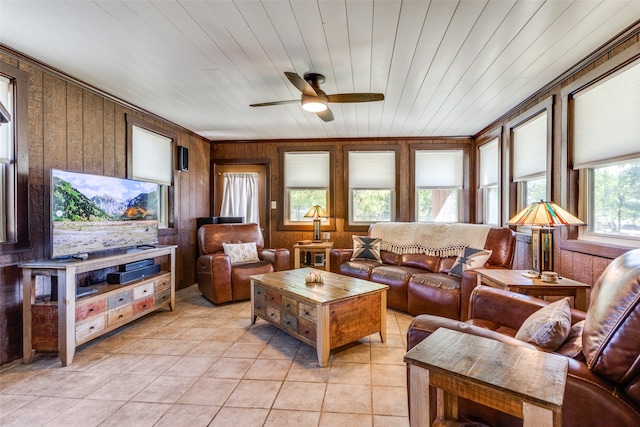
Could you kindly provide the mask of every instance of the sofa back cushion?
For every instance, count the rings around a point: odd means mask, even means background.
[[[244,223],[240,224],[206,224],[200,227],[198,231],[198,242],[202,254],[210,254],[224,251],[223,243],[232,244],[246,243],[255,242],[258,253],[264,247],[264,240],[258,224],[252,223]]]
[[[488,233],[484,248],[493,252],[487,263],[493,266],[498,266],[510,269],[512,266],[516,243],[514,231],[506,227],[496,227],[490,229]]]
[[[399,255],[389,251],[385,251],[383,249],[380,253],[380,256],[383,264],[396,265],[401,265],[401,263],[402,257]]]
[[[635,249],[624,254],[617,258],[607,267],[594,286],[591,292],[591,302],[586,316],[583,334],[583,350],[587,365],[592,371],[618,383],[626,383],[632,381],[638,383],[640,374],[640,249]]]
[[[440,257],[426,255],[424,254],[405,254],[401,256],[401,265],[410,267],[414,267],[423,269],[430,272],[438,272],[438,267],[440,263]]]

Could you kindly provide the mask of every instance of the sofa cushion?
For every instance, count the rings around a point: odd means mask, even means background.
[[[568,296],[548,305],[530,315],[523,323],[516,334],[515,338],[535,345],[545,350],[554,351],[560,347],[566,339],[569,333],[571,326],[571,314]]]
[[[436,315],[455,319],[459,319],[460,303],[460,279],[456,277],[437,273],[426,273],[415,274],[409,279],[408,290],[408,312],[413,315],[426,314]]]
[[[483,267],[492,254],[492,250],[478,249],[467,247],[459,254],[449,273],[451,275],[462,277],[462,273],[467,270]]]
[[[377,238],[373,238],[364,236],[352,236],[353,242],[353,253],[350,261],[361,260],[373,260],[381,263],[380,248],[381,240]]]
[[[243,243],[235,244],[223,243],[224,253],[229,256],[231,264],[260,261],[259,259],[255,242],[250,242],[248,243]]]
[[[450,276],[437,273],[419,273],[412,276],[410,281],[417,284],[428,286],[444,290],[459,290],[460,286],[460,279],[454,276]]]
[[[375,261],[369,260],[358,260],[354,261],[346,261],[339,265],[339,273],[345,275],[362,279],[368,280],[370,276],[371,270],[376,267],[380,266],[381,264]]]
[[[592,371],[614,381],[623,383],[636,378],[636,394],[631,396],[637,399],[636,403],[640,405],[640,390],[637,379],[640,375],[640,364],[637,359],[640,352],[640,249],[634,249],[618,257],[607,267],[594,286],[591,292],[591,302],[586,315],[583,337],[584,353],[587,365]]]
[[[423,269],[429,272],[433,272],[434,273],[438,272],[438,267],[440,263],[441,259],[440,257],[425,255],[427,254],[406,254],[401,256],[401,265],[410,267],[414,267]]]

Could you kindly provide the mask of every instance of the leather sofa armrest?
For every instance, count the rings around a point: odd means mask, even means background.
[[[291,269],[290,252],[287,248],[278,248],[276,249],[263,249],[260,253],[260,259],[268,261],[274,265],[274,271],[282,271]]]
[[[460,316],[462,321],[468,320],[470,318],[474,318],[469,316],[469,306],[470,302],[471,294],[477,285],[477,275],[476,271],[472,270],[467,270],[463,272],[461,280],[460,290],[461,302],[461,314]],[[503,267],[491,266],[486,266],[482,268],[497,269],[504,269]]]
[[[330,254],[330,258],[331,272],[338,273],[340,272],[340,265],[345,262],[349,261],[353,253],[353,249],[347,248],[337,248],[331,250]]]
[[[518,330],[522,324],[531,314],[548,305],[548,302],[537,298],[513,292],[482,285],[475,288],[471,294],[469,304],[469,315],[471,319],[481,319],[490,321],[499,325],[506,326],[515,330]]]
[[[223,253],[214,253],[216,254],[201,255],[197,260],[196,273],[199,290],[208,298],[216,304],[224,302],[230,301],[232,297],[231,272],[231,264],[229,256]]]
[[[410,349],[426,338],[441,327],[495,340],[508,344],[538,350],[535,346],[495,331],[473,325],[457,320],[431,315],[419,315],[414,318],[408,328],[407,333],[407,348]]]

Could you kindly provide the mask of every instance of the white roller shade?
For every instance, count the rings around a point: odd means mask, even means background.
[[[544,112],[513,129],[513,181],[521,181],[545,173],[547,167],[546,163],[547,155],[547,111]]]
[[[5,123],[0,124],[0,163],[10,163],[13,157],[12,121]],[[9,113],[9,114],[13,115],[13,105],[11,93],[11,84],[10,80],[4,77],[0,76],[0,101]]]
[[[132,174],[131,178],[145,181],[154,182],[168,186],[172,185],[173,179],[173,152],[172,139],[137,126],[133,126],[132,145],[133,154],[132,169]]]
[[[395,181],[396,177],[395,164],[395,151],[383,151],[377,152],[371,151],[361,152],[351,151],[349,154],[349,187],[353,189],[395,189]]]
[[[463,168],[463,150],[421,150],[415,152],[415,168],[416,186],[422,188],[445,189],[457,189],[462,188],[464,175]]]
[[[284,158],[285,166],[285,188],[328,188],[330,184],[330,156],[329,152],[290,152],[285,154]]]
[[[640,60],[635,64],[614,75],[603,82],[580,92],[574,95],[573,140],[573,167],[577,169],[599,165],[640,154]]]
[[[498,138],[495,139],[483,145],[479,149],[480,164],[479,183],[480,187],[483,188],[494,186],[498,184],[499,180],[499,174],[500,168],[499,161]]]

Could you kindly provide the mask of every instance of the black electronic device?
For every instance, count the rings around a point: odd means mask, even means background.
[[[126,272],[135,270],[144,267],[148,266],[153,264],[153,259],[147,259],[143,260],[120,265],[118,267],[118,271],[121,272]]]
[[[178,146],[178,170],[181,171],[188,171],[188,148],[183,146]]]
[[[112,284],[124,284],[149,276],[158,273],[160,270],[160,264],[153,264],[144,267],[129,271],[120,271],[112,273],[107,274],[107,283]]]

